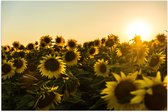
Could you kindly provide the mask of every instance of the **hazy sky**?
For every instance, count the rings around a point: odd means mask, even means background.
[[[80,43],[98,38],[105,37],[110,34],[118,35],[121,41],[128,41],[127,29],[131,23],[137,20],[141,20],[148,24],[151,29],[152,34],[150,35],[152,39],[156,34],[161,33],[166,33],[165,31],[167,28],[167,1],[155,1],[151,2],[147,1],[136,2],[130,1],[131,2],[118,1],[120,2],[111,1],[105,2],[101,1],[89,1],[85,2],[77,1],[71,2],[73,1],[49,1],[51,2],[43,1],[38,1],[34,2],[32,1],[28,2],[24,1],[1,1],[2,18],[1,16],[2,22],[2,45],[7,45],[5,44],[11,45],[14,40],[19,41],[26,46],[30,42],[39,41],[40,37],[45,35],[49,35],[54,38],[58,35],[62,35],[66,40],[70,38],[76,39]]]

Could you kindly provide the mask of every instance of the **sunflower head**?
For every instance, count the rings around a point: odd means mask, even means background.
[[[27,61],[23,58],[16,58],[12,60],[13,62],[13,66],[16,67],[16,73],[23,73],[27,67]]]
[[[165,57],[166,57],[161,51],[160,53],[152,54],[150,58],[149,59],[149,66],[153,68],[154,70],[158,70],[162,63],[163,64],[165,61]]]
[[[106,41],[106,38],[102,38],[101,41],[101,45],[104,45]]]
[[[140,103],[142,102],[144,104],[144,108],[150,110],[162,110],[166,109],[167,105],[167,90],[164,85],[165,85],[165,81],[162,82],[160,72],[157,72],[157,74],[155,78],[153,77],[145,77],[144,75],[143,80],[138,80],[136,81],[138,86],[141,87],[141,88],[135,91],[133,91],[130,93],[136,96],[131,100],[132,105],[133,104]]]
[[[61,36],[57,36],[55,40],[56,45],[59,46],[64,46],[65,42],[65,39]]]
[[[99,76],[108,77],[110,70],[109,66],[108,65],[108,61],[104,61],[103,59],[99,60],[94,64],[94,67],[95,75]]]
[[[64,73],[65,71],[65,63],[59,58],[61,57],[50,56],[52,55],[46,55],[48,56],[44,57],[44,59],[40,61],[40,65],[38,65],[38,67],[40,71],[43,76],[46,76],[51,79],[51,78],[56,77],[54,78],[59,78],[61,73]]]
[[[13,65],[13,63],[8,61],[7,63],[7,61],[3,63],[2,66],[2,77],[5,81],[7,78],[10,78],[14,76],[15,74],[15,69],[16,69]]]
[[[90,57],[90,58],[94,58],[95,55],[99,53],[99,51],[97,47],[91,47],[88,52]]]
[[[97,48],[98,47],[101,45],[101,41],[99,39],[95,39],[97,40],[94,40],[94,44]]]
[[[166,36],[165,34],[158,34],[156,37],[157,40],[161,43],[165,42],[167,37]]]
[[[121,71],[121,76],[117,74],[113,73],[114,77],[115,77],[116,81],[107,82],[106,86],[108,87],[106,88],[100,93],[105,95],[101,97],[103,98],[103,99],[108,102],[107,109],[113,109],[113,108],[117,110],[130,110],[137,109],[135,110],[141,109],[141,105],[137,104],[130,104],[130,102],[134,95],[131,94],[131,92],[137,90],[138,87],[136,86],[135,81],[136,77],[138,72],[132,73],[133,74],[128,74],[127,76],[122,72]]]
[[[142,44],[141,36],[137,35],[135,35],[133,41],[134,39],[135,44],[137,45]]]
[[[33,50],[35,47],[36,46],[32,43],[30,43],[25,47],[29,50]]]
[[[42,41],[41,43],[40,41],[40,47],[44,48],[48,45],[46,43]]]
[[[20,45],[19,41],[14,41],[12,45],[13,45],[13,47],[17,49],[18,47],[19,49]]]
[[[50,45],[52,40],[52,39],[53,38],[48,35],[44,36],[43,35],[40,39],[42,43],[43,42],[47,44],[48,45]]]
[[[4,46],[2,46],[2,50],[4,50],[4,52],[8,52],[10,50],[10,46],[6,45]]]
[[[25,46],[24,48],[24,45],[21,44],[19,48],[19,50],[24,50]]]
[[[77,47],[77,41],[73,39],[70,39],[69,41],[68,39],[67,46],[69,49],[73,49]]]
[[[119,42],[118,36],[116,36],[112,34],[111,34],[107,36],[109,37],[108,38],[105,43],[106,47],[112,47],[114,44]]]
[[[76,65],[81,56],[80,57],[80,53],[76,50],[78,49],[72,49],[74,50],[69,50],[65,53],[64,58],[64,60],[68,66]]]

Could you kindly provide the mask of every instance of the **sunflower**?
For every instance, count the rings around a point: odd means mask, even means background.
[[[24,48],[24,45],[20,45],[19,50],[24,50],[25,46]]]
[[[52,56],[50,55],[46,55],[48,56],[44,57],[44,59],[40,61],[40,65],[38,65],[38,67],[43,76],[47,76],[49,79],[54,78],[52,77],[59,78],[60,76],[60,74],[65,72],[65,63],[60,59],[61,58],[57,56],[57,57]]]
[[[133,62],[135,62],[139,65],[143,65],[144,64],[146,60],[146,56],[148,56],[149,50],[149,48],[144,44],[138,44],[138,47],[137,45],[133,46],[134,48],[133,49],[133,53],[135,53],[135,57],[133,58]]]
[[[55,105],[59,105],[57,104],[61,103],[61,97],[62,95],[57,92],[58,86],[54,87],[45,87],[43,94],[41,94],[41,96],[37,99],[36,103],[37,109],[42,110],[40,109],[45,110],[54,109]]]
[[[12,45],[14,45],[12,46],[17,49],[21,46],[20,45],[19,41],[14,41]]]
[[[89,56],[90,58],[94,58],[95,55],[99,53],[99,51],[97,47],[92,46],[88,51],[89,52]]]
[[[166,61],[165,60],[166,55],[161,52],[160,53],[152,54],[150,58],[149,57],[149,61],[148,65],[154,69],[154,70],[158,70],[161,65],[162,64]]]
[[[158,34],[156,37],[157,40],[161,43],[166,42],[166,35],[164,34]]]
[[[77,41],[73,39],[69,39],[71,40],[68,40],[67,45],[68,50],[69,49],[73,49],[77,47]]]
[[[51,45],[52,37],[51,37],[48,35],[44,36],[43,35],[40,39],[42,43],[43,42],[47,44],[45,45]]]
[[[64,46],[65,42],[65,39],[61,36],[57,36],[55,40],[56,45],[59,46]]]
[[[142,105],[138,104],[130,104],[130,102],[133,97],[133,95],[129,93],[132,91],[134,91],[138,89],[138,87],[135,83],[135,80],[137,76],[138,72],[132,73],[127,75],[127,76],[122,72],[121,71],[121,76],[120,76],[117,74],[113,73],[114,77],[115,77],[116,81],[106,82],[106,87],[108,88],[105,88],[101,93],[101,94],[105,95],[100,98],[102,98],[106,101],[107,101],[108,105],[107,103],[107,109],[124,110],[137,110],[142,108]]]
[[[33,50],[35,47],[36,46],[32,43],[29,43],[26,48],[29,50]]]
[[[97,47],[101,46],[101,41],[99,39],[95,39],[97,40],[94,40],[94,45]]]
[[[101,39],[101,45],[104,45],[106,41],[106,38],[105,37]]]
[[[76,65],[81,56],[80,57],[80,52],[76,51],[78,50],[76,49],[71,50],[73,49],[69,50],[65,53],[65,54],[63,58],[64,58],[64,63],[65,61],[67,65],[70,66]]]
[[[116,36],[112,34],[111,34],[107,36],[109,37],[108,38],[105,43],[105,46],[110,48],[111,47],[115,44],[119,42],[118,36]]]
[[[23,58],[16,58],[12,60],[14,68],[15,66],[16,68],[16,73],[23,73],[27,67],[27,61]]]
[[[2,65],[2,79],[7,80],[5,79],[10,78],[14,76],[15,74],[15,69],[16,69],[13,65],[13,63],[8,61],[8,62],[5,61]]]
[[[165,83],[168,81],[164,81],[167,79],[165,78],[163,82],[162,83],[160,72],[157,72],[156,77],[147,77],[143,76],[143,80],[139,80],[135,81],[137,82],[137,84],[142,88],[135,91],[132,91],[131,94],[136,96],[132,98],[131,103],[134,104],[142,103],[144,104],[144,108],[150,110],[162,110],[166,109],[167,105],[167,90],[165,86]]]
[[[94,67],[95,75],[99,76],[108,77],[110,70],[109,66],[108,65],[108,61],[104,61],[103,59],[99,60],[94,64]]]
[[[6,45],[4,46],[2,46],[2,49],[5,51],[3,52],[8,52],[10,50],[10,46]]]

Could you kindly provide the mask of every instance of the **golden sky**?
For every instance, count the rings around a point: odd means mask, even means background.
[[[107,2],[100,1],[87,1],[83,2],[79,1],[49,1],[51,2],[44,1],[35,1],[37,2],[29,1],[30,2],[22,1],[1,1],[1,8],[2,12],[1,16],[2,22],[2,45],[12,45],[12,41],[19,41],[26,46],[30,42],[39,41],[40,37],[45,35],[49,35],[54,38],[58,35],[62,35],[66,40],[71,38],[75,39],[80,43],[81,43],[99,38],[105,37],[110,34],[116,35],[120,37],[120,41],[128,41],[130,38],[128,34],[128,27],[135,21],[142,21],[149,26],[151,33],[148,38],[149,39],[155,38],[156,34],[161,33],[166,33],[165,31],[167,28],[167,1],[141,1],[137,2],[133,1],[125,2],[127,1],[105,1]]]

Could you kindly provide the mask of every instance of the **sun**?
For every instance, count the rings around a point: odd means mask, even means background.
[[[135,35],[140,35],[142,40],[144,41],[147,40],[147,41],[152,39],[151,34],[151,29],[149,25],[150,24],[148,24],[143,21],[136,21],[132,22],[132,23],[128,25],[127,32],[127,33],[129,40],[134,38]]]

